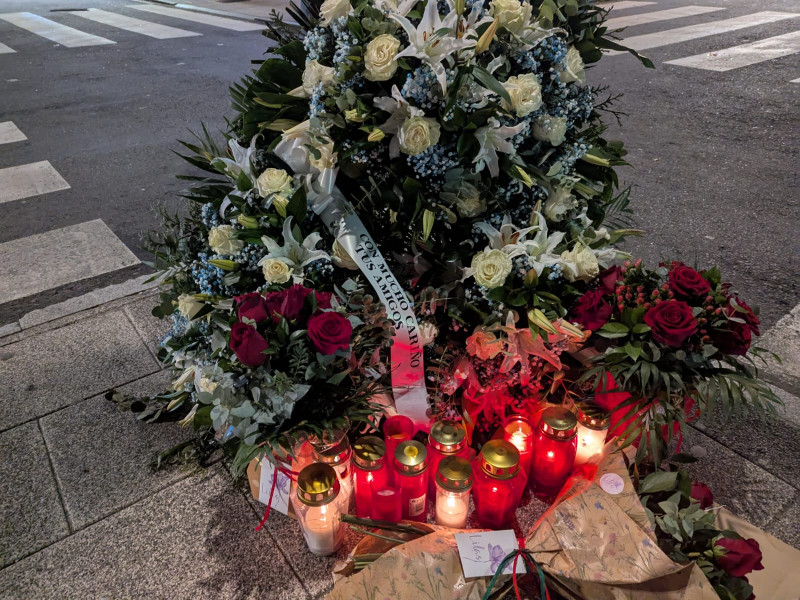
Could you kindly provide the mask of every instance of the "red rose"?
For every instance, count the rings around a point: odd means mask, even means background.
[[[580,324],[586,329],[595,330],[601,328],[608,320],[612,313],[612,308],[610,304],[604,300],[604,292],[600,289],[595,289],[587,292],[581,296],[571,310],[572,320]]]
[[[690,300],[706,296],[710,291],[710,284],[698,271],[682,264],[676,264],[670,271],[668,277],[668,284],[669,288],[675,295],[678,299]]]
[[[318,309],[328,309],[332,308],[331,300],[332,300],[332,292],[321,292],[315,291],[316,300]]]
[[[738,306],[745,310],[745,312],[736,311],[730,298],[728,306],[723,311],[728,320],[725,329],[713,331],[713,343],[722,353],[741,356],[745,355],[750,346],[752,334],[760,335],[759,327],[760,319],[746,303],[736,298],[735,301]]]
[[[758,542],[753,539],[737,539],[722,537],[714,543],[714,553],[717,558],[716,562],[733,577],[742,577],[755,570],[761,570],[765,567],[761,564],[762,556]]]
[[[316,314],[308,320],[308,334],[314,347],[323,355],[332,355],[339,349],[345,349],[349,347],[352,334],[352,325],[346,317],[333,311]]]
[[[713,503],[714,498],[711,490],[706,484],[699,482],[694,482],[692,485],[690,494],[691,498],[699,502],[700,507],[704,509],[710,507]]]
[[[651,329],[651,333],[654,341],[673,347],[679,347],[691,336],[697,332],[697,322],[693,315],[690,307],[684,301],[672,300],[660,302],[648,310],[644,316],[644,321]]]
[[[613,266],[601,272],[598,277],[599,287],[605,294],[613,294],[616,288],[616,283],[623,280],[624,276],[622,269],[618,266]]]
[[[241,363],[249,367],[254,368],[261,365],[266,361],[267,357],[263,352],[269,348],[267,340],[252,326],[237,321],[232,327],[231,332],[230,347],[233,351]]]
[[[286,291],[286,295],[282,304],[280,314],[288,320],[296,320],[301,316],[306,298],[313,290],[305,287],[299,284],[295,284]]]
[[[259,322],[266,320],[269,315],[267,311],[267,306],[264,297],[258,293],[249,293],[235,298],[237,309],[237,315],[240,322],[244,317]]]

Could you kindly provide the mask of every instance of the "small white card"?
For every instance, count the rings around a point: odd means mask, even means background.
[[[518,541],[513,530],[492,531],[455,534],[463,571],[466,578],[493,576],[499,567],[503,559],[510,553],[519,549]],[[525,573],[525,563],[521,556],[517,561],[517,574]],[[513,568],[513,560],[503,569],[503,574],[512,574]]]
[[[277,476],[275,488],[272,499],[271,507],[288,516],[290,496],[291,482],[288,476],[277,470]],[[276,472],[274,465],[267,461],[263,461],[261,465],[259,488],[259,496],[258,501],[266,505],[269,501],[273,476]]]
[[[624,488],[624,481],[620,476],[614,473],[607,473],[600,477],[600,486],[603,490],[612,495],[620,494]]]

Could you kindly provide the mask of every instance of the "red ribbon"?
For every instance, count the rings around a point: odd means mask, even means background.
[[[276,458],[273,451],[273,456],[275,459],[275,463],[273,463],[273,474],[270,493],[265,512],[260,524],[254,529],[257,533],[263,528],[267,521],[271,511],[271,504],[276,486],[278,472],[282,473],[295,482],[299,473],[278,465],[278,462],[286,462]],[[262,462],[262,469],[265,468],[263,461]]]

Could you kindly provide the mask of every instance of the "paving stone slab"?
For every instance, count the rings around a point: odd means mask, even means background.
[[[793,310],[782,318],[758,341],[758,345],[763,347],[779,355],[781,359],[781,363],[772,360],[765,366],[760,366],[761,374],[777,384],[795,394],[800,396],[800,303]]]
[[[33,421],[0,434],[0,565],[7,565],[68,535],[69,529],[49,463],[45,446],[37,424]]]
[[[66,408],[41,419],[41,428],[47,443],[67,514],[74,529],[80,529],[189,475],[187,469],[169,468],[153,471],[150,464],[159,453],[191,438],[191,429],[183,428],[176,423],[149,424],[140,422],[129,412],[120,412],[114,404],[102,395]]]
[[[160,347],[160,342],[170,328],[171,324],[169,319],[159,319],[153,316],[151,311],[158,303],[158,296],[150,296],[126,305],[124,309],[152,353],[155,357]]]
[[[124,394],[136,397],[154,396],[163,392],[171,388],[171,384],[174,378],[170,369],[163,369],[152,374],[121,386],[114,388]]]
[[[48,413],[121,384],[129,382],[155,372],[159,366],[149,352],[131,323],[121,311],[105,313],[4,346],[0,350],[0,380],[4,385],[3,402],[0,406],[0,431]]]
[[[307,599],[306,593],[268,534],[253,531],[257,519],[241,495],[234,490],[228,477],[221,468],[214,468],[207,477],[190,477],[5,569],[0,572],[0,596],[6,600],[98,600],[110,598],[132,600],[220,600],[249,598],[265,600]]]
[[[767,528],[772,534],[798,549],[800,549],[800,496],[798,496],[786,506],[779,510],[774,519],[768,523]],[[777,535],[775,531],[780,531],[782,535]]]

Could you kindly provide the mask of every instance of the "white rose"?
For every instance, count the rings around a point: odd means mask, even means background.
[[[359,270],[358,264],[354,261],[341,244],[335,239],[332,248],[332,262],[338,267],[353,270]]]
[[[509,77],[507,81],[503,84],[511,99],[510,107],[507,102],[503,101],[504,107],[507,111],[513,109],[517,116],[522,117],[526,116],[540,108],[542,104],[542,100],[541,89],[539,81],[535,74],[529,73],[521,75]]]
[[[219,384],[204,376],[197,381],[196,385],[199,391],[207,393],[213,393]]]
[[[557,146],[564,142],[566,133],[567,125],[565,117],[554,117],[549,115],[545,115],[538,118],[533,125],[533,134],[534,138],[540,141],[548,141],[552,146]]]
[[[183,317],[191,320],[203,307],[204,303],[197,301],[191,294],[181,294],[177,300],[177,306],[178,310]]]
[[[398,140],[401,151],[411,156],[415,156],[421,153],[438,142],[440,137],[440,127],[437,121],[433,119],[420,116],[415,116],[405,120],[402,125],[398,133]]]
[[[315,158],[313,153],[309,152],[308,158],[310,166],[321,172],[326,169],[331,169],[337,164],[338,154],[334,152],[334,144],[332,140],[328,140],[324,145],[314,145],[314,148],[319,152],[320,156],[319,158]]]
[[[267,168],[258,178],[256,184],[257,189],[260,196],[265,198],[272,194],[290,195],[292,192],[292,178],[284,169]]]
[[[291,278],[292,272],[288,265],[279,259],[269,258],[262,265],[262,271],[267,282],[275,284],[281,284],[286,282]]]
[[[208,236],[208,244],[215,253],[225,255],[236,255],[244,248],[244,242],[235,238],[235,228],[231,225],[221,225],[210,229]]]
[[[306,61],[305,68],[302,77],[302,85],[303,89],[307,95],[311,95],[315,86],[320,83],[326,86],[332,83],[335,72],[335,68],[322,65],[316,60]]]
[[[433,343],[439,332],[439,330],[435,323],[427,321],[425,321],[419,324],[419,334],[420,342],[423,347],[427,346]]]
[[[576,206],[576,201],[574,197],[571,193],[571,189],[564,187],[556,187],[549,191],[547,199],[544,206],[544,213],[547,219],[551,221],[561,221],[567,213]]]
[[[369,42],[366,48],[364,56],[365,72],[365,78],[371,81],[387,81],[394,75],[397,69],[397,62],[395,58],[398,52],[400,45],[400,40],[389,34],[382,34]]]
[[[352,10],[349,0],[325,0],[320,7],[320,14],[322,18],[321,26],[326,27],[330,26],[331,22],[336,19],[345,16]]]
[[[585,281],[589,281],[599,274],[599,264],[597,258],[592,250],[588,247],[582,244],[577,244],[573,250],[563,252],[560,257],[564,276],[568,281],[573,282],[578,280]]]
[[[486,211],[486,204],[485,200],[481,198],[478,189],[474,186],[466,182],[461,183],[456,197],[455,204],[457,210],[460,216],[464,218],[470,218],[475,217]]]
[[[559,72],[561,81],[564,83],[577,82],[583,85],[586,81],[585,74],[585,68],[579,51],[573,45],[567,52],[564,66]]]
[[[508,255],[498,249],[484,250],[484,251],[475,255],[472,260],[471,266],[475,279],[478,284],[490,289],[498,287],[504,283],[506,278],[512,269],[512,262]]]
[[[504,28],[513,33],[518,34],[522,33],[525,28],[529,23],[532,12],[532,6],[527,2],[520,3],[519,0],[492,0],[490,7],[491,15],[499,20],[498,26]]]

